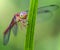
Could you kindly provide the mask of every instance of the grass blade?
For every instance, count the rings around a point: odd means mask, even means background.
[[[33,46],[34,42],[33,44],[34,38],[34,33],[35,23],[37,11],[38,4],[38,0],[31,0],[30,3],[30,7],[28,17],[28,23],[26,36],[25,46],[25,50],[33,50]]]

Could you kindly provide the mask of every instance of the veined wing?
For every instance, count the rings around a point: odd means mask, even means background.
[[[14,35],[17,35],[18,28],[18,24],[17,23],[13,26],[12,30]]]
[[[37,17],[38,15],[37,20],[37,21],[42,22],[44,22],[52,18],[53,14],[51,13],[59,8],[59,6],[57,5],[49,5],[47,6],[39,7],[37,11],[37,15],[38,13]],[[28,9],[26,12],[28,13]]]
[[[59,8],[59,6],[55,5],[48,5],[50,6],[46,6],[38,8],[38,13],[37,11],[38,15],[40,13],[46,13],[51,12]]]
[[[9,41],[11,29],[8,28],[7,31],[4,32],[4,36],[3,43],[5,46]]]
[[[58,8],[60,7],[57,5],[51,5],[47,6],[39,7],[37,12],[38,14],[43,13],[47,13],[57,9]],[[28,12],[28,10],[25,11]]]
[[[16,35],[17,35],[18,26],[16,21],[16,17],[14,16],[13,20],[15,23],[12,28],[13,34]]]
[[[9,41],[11,31],[12,27],[13,29],[14,27],[13,32],[15,36],[17,33],[17,27],[18,29],[16,21],[13,19],[15,19],[14,16],[9,26],[5,31],[4,33],[4,37],[3,42],[5,46]]]

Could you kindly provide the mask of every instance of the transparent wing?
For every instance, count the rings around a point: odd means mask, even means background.
[[[57,9],[58,8],[60,7],[57,5],[51,5],[47,6],[39,7],[37,12],[38,14],[43,13],[47,13]],[[28,13],[28,10],[25,11]]]
[[[46,13],[51,12],[57,9],[58,8],[60,7],[56,5],[48,5],[50,6],[39,7],[38,10],[37,14],[38,12],[38,14],[42,13]]]
[[[8,30],[4,35],[4,37],[3,42],[5,46],[9,41],[10,35],[11,30]]]
[[[51,13],[59,8],[59,6],[57,5],[51,5],[47,6],[39,7],[37,13],[38,14],[37,17],[37,21],[40,22],[46,21],[52,18],[53,14]],[[28,13],[28,10],[25,11]]]
[[[18,28],[18,24],[17,23],[13,26],[12,30],[14,35],[17,35]]]

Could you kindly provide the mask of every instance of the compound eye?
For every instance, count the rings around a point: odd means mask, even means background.
[[[22,14],[20,14],[20,17],[24,15]]]
[[[21,12],[20,17],[23,18],[23,14]]]

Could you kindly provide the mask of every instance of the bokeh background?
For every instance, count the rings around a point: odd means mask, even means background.
[[[49,13],[37,14],[36,21],[35,29],[34,44],[34,50],[60,50],[60,8],[58,9],[53,11]],[[25,42],[26,31],[26,27],[23,27],[23,29],[20,28],[20,25],[22,24],[18,23],[19,29],[18,27],[18,32],[17,36],[14,36],[12,30],[11,33],[9,42],[5,47],[3,44],[3,33],[4,31],[8,26],[12,19],[15,13],[16,14],[18,12],[24,11],[29,9],[30,0],[0,0],[0,50],[24,50]],[[54,5],[52,4],[60,6],[60,0],[39,0],[38,7],[41,7],[49,5]],[[42,20],[41,18],[42,16]],[[45,18],[46,17],[48,18]]]

